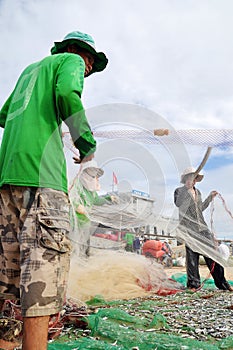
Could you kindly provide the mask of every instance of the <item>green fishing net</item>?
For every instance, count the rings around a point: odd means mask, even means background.
[[[63,343],[61,339],[49,344],[48,350],[83,349],[81,350],[91,349],[96,350],[100,349],[109,350],[131,350],[135,349],[144,350],[164,350],[168,349],[173,350],[206,350],[229,349],[233,349],[233,337],[229,337],[221,341],[218,341],[214,344],[209,341],[199,341],[195,339],[185,338],[170,333],[165,317],[161,314],[157,313],[150,319],[143,317],[133,316],[123,310],[116,308],[100,308],[97,312],[88,316],[88,327],[91,332],[88,337],[84,337],[74,340],[69,340]],[[152,307],[150,302],[145,302],[143,308],[148,310]]]

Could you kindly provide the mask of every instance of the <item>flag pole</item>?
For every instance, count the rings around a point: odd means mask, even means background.
[[[113,175],[112,173],[113,177],[112,178],[112,191],[113,193],[115,189],[115,185],[117,185],[118,181],[115,173],[113,171]]]

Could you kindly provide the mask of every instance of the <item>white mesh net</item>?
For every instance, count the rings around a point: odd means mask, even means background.
[[[192,145],[206,147],[211,147],[224,150],[230,149],[233,145],[233,130],[229,129],[201,130],[170,130],[169,134],[162,137],[154,135],[154,130],[131,129],[129,128],[123,129],[103,130],[97,127],[93,132],[95,137],[100,144],[106,140],[130,140],[147,145],[154,144],[172,147],[178,144],[187,145]],[[153,205],[153,200],[142,200],[140,209],[136,210],[131,193],[111,193],[115,197],[113,201],[103,201],[101,205],[94,203],[82,203],[86,208],[86,215],[92,224],[88,229],[91,235],[95,232],[100,223],[102,226],[102,231],[122,230],[127,229],[132,231],[136,228],[147,225],[153,225],[157,220]],[[179,241],[183,242],[192,249],[200,254],[211,258],[223,266],[228,266],[232,263],[222,252],[217,245],[213,236],[211,240],[200,235],[194,231],[187,230],[185,226],[179,225],[174,229],[174,233]],[[78,152],[74,147],[71,139],[69,133],[64,133],[64,146],[77,156]],[[79,244],[83,239],[80,232],[77,236],[77,231],[81,232],[77,218],[76,218],[74,234],[72,239]],[[122,245],[112,242],[111,249],[117,248],[122,249]],[[72,204],[77,195],[71,187],[71,192]],[[231,211],[227,208],[226,203],[223,203],[226,211],[232,219]],[[211,226],[210,232],[213,230]]]
[[[224,148],[233,146],[233,129],[198,129],[176,130],[169,130],[169,134],[162,137],[154,135],[154,130],[133,130],[128,129],[116,130],[93,130],[94,137],[97,139],[126,139],[135,140],[142,143],[147,144],[175,144],[180,143],[194,145],[198,145],[214,147],[222,147]],[[64,134],[64,142],[69,149],[72,149],[75,154],[78,154],[78,152],[73,145],[68,132]]]

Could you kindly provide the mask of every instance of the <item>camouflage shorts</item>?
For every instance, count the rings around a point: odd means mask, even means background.
[[[69,203],[67,195],[63,192],[45,188],[39,188],[5,185],[0,190],[0,299],[20,299],[23,317],[30,317],[48,315],[56,313],[61,310],[64,300],[67,287],[68,273],[69,269],[71,245],[68,237],[70,225],[69,224]]]

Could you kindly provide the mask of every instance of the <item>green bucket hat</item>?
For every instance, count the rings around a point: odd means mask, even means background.
[[[91,71],[88,75],[95,73],[95,72],[99,72],[104,70],[108,62],[108,60],[106,56],[103,52],[97,52],[95,47],[95,43],[93,39],[90,35],[78,31],[74,31],[66,35],[64,39],[60,42],[54,42],[54,46],[52,47],[51,52],[52,56],[54,54],[63,53],[68,44],[75,44],[82,49],[86,50],[92,54],[94,58],[94,63]]]

